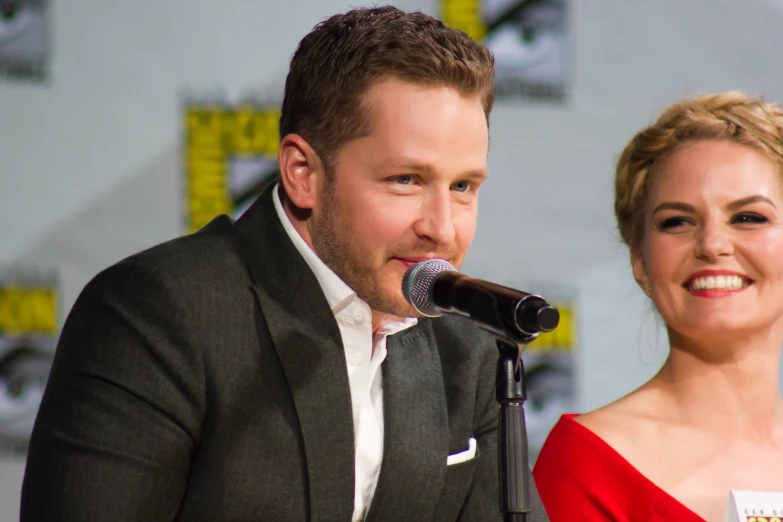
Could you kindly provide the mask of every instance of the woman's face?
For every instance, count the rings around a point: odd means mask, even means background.
[[[686,145],[666,158],[653,174],[645,212],[645,233],[641,248],[633,257],[633,275],[647,287],[659,312],[670,329],[688,337],[697,336],[701,339],[741,335],[768,329],[783,318],[783,186],[775,164],[751,148],[724,141],[700,141]]]

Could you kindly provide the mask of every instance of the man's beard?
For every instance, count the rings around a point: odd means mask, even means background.
[[[385,293],[380,279],[379,268],[372,267],[374,256],[353,239],[351,223],[345,218],[338,200],[327,187],[324,194],[323,207],[325,211],[319,218],[317,225],[311,232],[314,249],[319,258],[349,286],[356,292],[357,296],[363,300],[373,309],[383,313],[399,316],[412,316],[415,312],[411,306]]]
[[[356,241],[351,222],[345,217],[340,204],[331,187],[327,186],[324,191],[323,200],[323,211],[311,232],[314,249],[319,258],[365,301],[373,310],[400,317],[411,317],[420,315],[403,298],[401,288],[401,280],[396,282],[400,287],[399,292],[390,295],[383,283],[382,265],[377,267],[372,264],[377,260],[384,262],[396,256],[419,255],[433,252],[433,246],[420,242],[412,247],[391,245],[381,257],[363,247],[360,242]],[[447,259],[454,256],[443,257]]]

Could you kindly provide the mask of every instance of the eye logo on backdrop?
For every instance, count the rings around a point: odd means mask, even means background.
[[[496,67],[495,90],[498,98],[538,100],[560,102],[566,98],[569,41],[566,0],[440,0],[442,21],[447,24],[464,31],[475,40],[484,44],[494,54]]]
[[[48,9],[47,0],[0,0],[0,76],[22,78],[43,79],[48,73],[49,38],[46,15]]]
[[[29,439],[48,376],[58,334],[58,313],[59,289],[56,276],[51,274],[25,274],[0,276],[0,454],[20,455],[26,453]]]
[[[279,144],[278,129],[280,110],[278,105],[266,104],[241,104],[233,105],[203,101],[187,101],[184,112],[185,148],[183,166],[184,204],[184,233],[193,233],[207,224],[217,215],[226,214],[236,218],[240,216],[268,184],[278,177],[277,153]]]

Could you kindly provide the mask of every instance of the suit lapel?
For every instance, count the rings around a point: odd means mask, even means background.
[[[439,355],[429,324],[424,323],[389,338],[387,359],[383,362],[384,454],[376,491],[366,521],[387,522],[406,520],[427,521],[431,519],[443,482],[448,451],[448,415]]]
[[[350,520],[354,504],[354,481],[355,469],[353,423],[350,392],[343,347],[338,326],[317,280],[288,237],[279,220],[272,201],[274,183],[238,221],[235,228],[237,245],[243,252],[253,280],[253,290],[257,296],[293,399],[300,425],[306,461],[309,489],[311,521]]]

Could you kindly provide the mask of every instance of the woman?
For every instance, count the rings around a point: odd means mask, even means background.
[[[617,164],[615,211],[622,239],[629,246],[633,275],[666,324],[671,352],[662,368],[649,382],[615,402],[585,415],[564,415],[550,433],[535,466],[534,476],[552,522],[571,520],[654,521],[722,521],[731,490],[783,490],[783,402],[778,387],[778,370],[783,334],[783,109],[730,91],[683,101],[665,111],[655,124],[637,134],[626,147]]]

